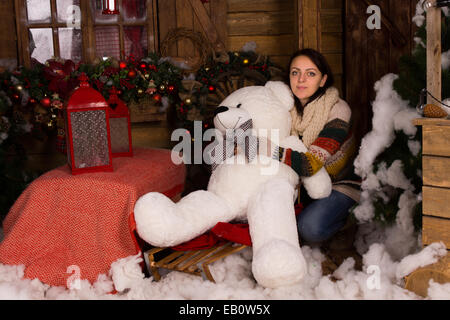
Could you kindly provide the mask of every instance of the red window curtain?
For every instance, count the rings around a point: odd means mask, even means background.
[[[140,59],[144,57],[144,50],[141,43],[141,40],[143,32],[143,27],[125,27],[124,30],[126,37],[131,41],[131,45],[129,55],[131,55],[136,59]],[[145,5],[144,0],[128,0],[123,2],[123,10],[125,10],[127,18],[134,18],[138,19],[143,17],[145,12]]]

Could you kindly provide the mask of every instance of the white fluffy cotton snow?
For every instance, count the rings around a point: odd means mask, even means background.
[[[133,256],[115,261],[109,275],[100,275],[97,281],[92,285],[83,279],[69,290],[61,287],[51,287],[36,280],[23,279],[24,266],[10,266],[0,265],[0,299],[145,299],[154,300],[163,299],[178,300],[182,299],[199,300],[264,300],[293,299],[297,300],[312,299],[424,299],[402,287],[403,277],[417,268],[436,261],[447,252],[442,243],[435,243],[415,254],[398,261],[393,260],[382,243],[373,243],[363,257],[363,271],[355,271],[355,261],[351,258],[346,259],[332,276],[322,276],[321,263],[324,257],[318,248],[302,247],[308,266],[308,274],[303,281],[296,285],[274,289],[268,289],[257,285],[251,275],[251,247],[213,264],[211,268],[216,284],[199,277],[178,272],[170,272],[157,282],[145,277],[139,270],[140,257]],[[450,299],[449,284],[431,283],[430,294],[426,299]],[[115,294],[109,294],[114,287],[123,289]]]

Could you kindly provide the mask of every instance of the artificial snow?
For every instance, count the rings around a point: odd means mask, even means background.
[[[158,283],[151,278],[144,278],[139,267],[141,260],[137,255],[115,261],[108,275],[100,275],[95,283],[91,284],[83,279],[69,289],[61,287],[51,287],[42,283],[37,279],[31,280],[23,278],[24,266],[12,266],[0,265],[0,299],[56,299],[60,300],[75,299],[140,299],[158,300],[163,299],[178,300],[182,299],[199,300],[266,300],[293,299],[297,300],[314,299],[425,299],[401,287],[403,278],[419,267],[435,262],[447,252],[443,243],[434,243],[415,254],[406,257],[398,261],[393,260],[382,243],[373,243],[363,257],[363,271],[356,271],[354,258],[347,258],[332,275],[322,276],[321,263],[325,258],[318,248],[302,247],[308,267],[308,273],[304,280],[295,285],[272,289],[261,287],[256,283],[251,274],[251,248],[247,248],[241,252],[227,257],[221,261],[216,262],[210,267],[216,283],[204,280],[200,277],[173,271],[164,276]],[[450,299],[450,284],[440,284],[432,282],[429,289],[430,294],[426,299]],[[114,287],[118,292],[111,294]]]

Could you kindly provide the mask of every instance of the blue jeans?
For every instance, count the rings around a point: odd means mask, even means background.
[[[308,242],[315,243],[322,242],[330,238],[345,225],[349,213],[349,209],[356,203],[353,199],[344,194],[334,190],[333,190],[329,197],[320,199],[314,200],[303,209],[299,215],[297,223],[299,235],[302,239]]]

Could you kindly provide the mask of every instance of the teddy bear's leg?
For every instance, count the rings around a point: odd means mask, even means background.
[[[134,215],[136,223],[136,229],[140,237],[147,242],[155,246],[166,247],[177,245],[190,240],[214,227],[217,222],[227,222],[235,218],[236,214],[232,212],[227,204],[224,200],[213,193],[203,190],[199,190],[189,194],[176,203],[161,193],[153,192],[148,193],[139,198],[136,203],[134,209]]]
[[[253,252],[252,271],[257,282],[263,286],[273,288],[281,286],[293,284],[301,280],[307,271],[307,265],[300,248],[294,208],[294,188],[285,179],[277,178],[266,182],[254,197],[250,201],[247,214],[252,242]]]

